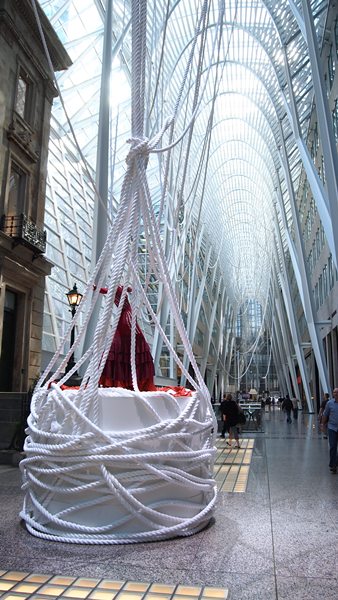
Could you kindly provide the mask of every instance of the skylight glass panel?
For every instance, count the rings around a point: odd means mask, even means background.
[[[302,133],[305,140],[313,101],[312,79],[306,45],[288,1],[227,0],[224,4],[219,62],[217,53],[221,2],[215,0],[207,3],[205,36],[198,35],[190,68],[187,67],[203,2],[180,0],[168,3],[163,0],[148,3],[146,82],[146,129],[150,137],[160,130],[164,121],[177,108],[173,139],[177,139],[189,125],[196,95],[197,109],[190,131],[171,152],[170,183],[166,199],[168,215],[176,215],[178,196],[182,202],[182,217],[185,228],[189,219],[205,228],[224,278],[228,282],[227,291],[233,303],[245,302],[246,297],[267,297],[275,247],[275,230],[279,227],[285,252],[288,244],[279,210],[285,211],[287,227],[292,231],[293,225],[289,193],[284,176],[281,152],[284,140],[294,191],[299,187],[301,162],[288,111],[291,99],[285,68],[285,53],[288,60]],[[75,64],[66,71],[57,74],[62,96],[83,155],[94,170],[96,163],[97,140],[105,2],[48,0],[40,2]],[[114,0],[113,16],[114,61],[112,67],[111,102],[111,149],[114,154],[111,187],[116,203],[125,171],[125,158],[129,149],[127,142],[131,132],[130,84],[131,58],[130,1]],[[162,190],[165,155],[150,156],[148,171],[154,205],[159,206]],[[65,138],[70,135],[70,126],[58,99],[54,101],[53,113],[58,122],[55,128]],[[327,2],[311,0],[319,38],[323,35]],[[160,143],[169,144],[168,130]],[[302,1],[296,0],[295,6],[302,12]],[[184,175],[183,165],[187,157],[189,167]],[[198,90],[195,85],[200,71],[202,75]],[[275,215],[275,203],[281,206]],[[181,90],[180,103],[176,105]]]

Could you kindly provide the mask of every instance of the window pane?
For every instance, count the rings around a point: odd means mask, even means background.
[[[25,114],[27,95],[27,90],[28,86],[26,81],[20,76],[19,76],[17,85],[17,89],[15,109],[18,114],[23,118],[25,118]]]
[[[24,212],[25,179],[25,175],[19,168],[12,164],[11,169],[9,181],[8,206],[8,215],[16,215],[20,214]]]

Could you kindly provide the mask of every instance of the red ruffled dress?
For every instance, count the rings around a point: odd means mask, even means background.
[[[132,320],[131,307],[128,299],[126,296],[116,331],[108,354],[107,360],[99,381],[99,385],[106,387],[120,387],[133,390],[131,366],[131,324]],[[154,391],[157,389],[154,384],[154,365],[151,353],[147,342],[137,322],[136,325],[135,357],[137,380],[140,391]],[[120,285],[117,290],[114,302],[118,307],[123,289]],[[99,291],[106,293],[107,289],[103,288]]]

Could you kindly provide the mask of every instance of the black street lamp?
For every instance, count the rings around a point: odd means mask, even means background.
[[[74,288],[66,293],[66,294],[72,316],[74,318],[76,310],[80,303],[82,299],[83,295],[77,291],[77,287],[75,282],[73,287]],[[70,386],[80,385],[81,379],[76,370],[72,375],[67,382]],[[65,371],[67,373],[74,367],[75,363],[74,357],[74,353],[72,353],[67,364]],[[72,348],[74,343],[75,333],[75,327],[73,327],[71,331],[71,339],[70,344]]]

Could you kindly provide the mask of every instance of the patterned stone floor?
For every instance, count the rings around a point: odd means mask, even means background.
[[[198,586],[168,585],[157,583],[144,583],[132,581],[121,581],[110,579],[101,579],[78,577],[66,577],[59,575],[43,575],[39,573],[27,573],[19,571],[0,571],[0,598],[12,600],[16,598],[27,599],[65,598],[72,599],[86,598],[92,600],[227,600],[229,591],[225,588],[202,587]],[[224,439],[218,438],[216,444],[217,450],[214,473],[219,492],[245,492],[247,484],[254,443],[254,439],[240,439],[241,449],[229,448]]]
[[[225,588],[202,587],[198,586],[168,585],[157,583],[148,583],[78,577],[53,576],[16,571],[0,571],[0,598],[9,600],[20,599],[47,599],[56,598],[100,600],[227,600],[229,591]],[[217,451],[214,473],[219,491],[228,492],[245,492],[247,484],[254,443],[254,439],[240,439],[241,449],[229,448],[224,439],[218,438],[216,443]]]
[[[288,424],[284,414],[277,409],[265,413],[263,431],[242,431],[240,450],[230,449],[222,438],[218,438],[215,474],[219,492],[214,514],[208,526],[192,536],[146,543],[118,545],[101,545],[57,543],[31,536],[19,517],[23,502],[20,470],[15,467],[0,465],[0,599],[22,599],[85,598],[93,600],[291,600],[337,600],[338,581],[337,566],[338,530],[334,525],[338,519],[338,475],[333,475],[328,468],[328,443],[319,431],[316,415],[300,414],[298,420]]]

